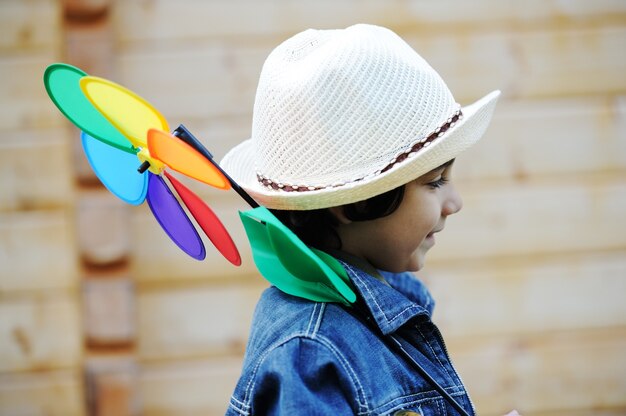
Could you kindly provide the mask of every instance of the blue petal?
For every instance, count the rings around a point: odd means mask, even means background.
[[[141,204],[145,200],[148,186],[148,176],[146,172],[140,174],[137,169],[140,164],[139,160],[136,155],[125,152],[96,139],[84,132],[81,132],[81,139],[84,151],[90,164],[96,175],[109,191],[122,200],[130,204],[137,205]]]

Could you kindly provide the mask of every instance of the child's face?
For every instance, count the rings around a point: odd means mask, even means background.
[[[435,243],[435,234],[443,229],[447,216],[458,212],[462,206],[462,200],[450,181],[451,163],[432,171],[406,184],[404,197],[398,209],[389,216],[369,221],[355,222],[343,221],[338,230],[342,243],[342,250],[365,259],[376,268],[392,272],[417,271],[423,267],[426,253]]]

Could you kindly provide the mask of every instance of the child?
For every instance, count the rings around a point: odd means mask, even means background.
[[[440,332],[430,320],[434,303],[426,287],[410,273],[423,267],[428,250],[435,244],[436,234],[444,229],[446,218],[460,210],[463,202],[450,181],[454,158],[481,138],[489,123],[499,94],[496,90],[470,106],[461,108],[437,73],[398,36],[386,28],[360,24],[341,30],[306,30],[280,44],[266,60],[261,73],[254,108],[252,138],[233,148],[220,164],[257,201],[268,208],[306,243],[339,259],[346,270],[358,299],[353,308],[334,303],[319,303],[285,294],[273,286],[266,290],[257,305],[242,372],[227,413],[231,415],[299,414],[306,415],[377,415],[398,414],[442,415],[457,414],[449,396],[470,415],[475,411],[460,378],[451,363]],[[434,381],[414,369],[417,363]]]

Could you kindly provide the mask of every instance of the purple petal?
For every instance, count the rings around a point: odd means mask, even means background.
[[[157,220],[163,229],[174,242],[186,253],[192,257],[199,260],[203,260],[206,254],[204,246],[199,235],[183,209],[164,181],[160,176],[150,173],[148,186],[147,199],[149,206]]]

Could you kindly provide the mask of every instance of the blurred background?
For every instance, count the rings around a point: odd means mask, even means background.
[[[421,275],[439,302],[434,315],[446,338],[451,355],[481,415],[500,415],[516,407],[523,415],[626,415],[626,3],[622,0],[476,0],[470,1],[270,0],[0,0],[0,341],[0,415],[223,415],[240,369],[253,307],[266,282],[256,273],[236,210],[248,208],[234,192],[218,192],[188,179],[182,180],[214,208],[231,232],[243,255],[243,266],[234,268],[207,243],[207,261],[197,263],[178,250],[160,229],[146,205],[131,208],[110,195],[93,176],[80,150],[78,131],[64,119],[46,95],[41,77],[48,63],[63,61],[126,86],[155,104],[173,127],[183,122],[220,159],[230,147],[249,137],[256,82],[264,59],[279,42],[306,28],[341,28],[360,22],[384,25],[399,33],[444,77],[459,103],[468,104],[498,87],[504,94],[485,139],[456,161],[455,178],[465,203],[462,214],[452,217]]]

